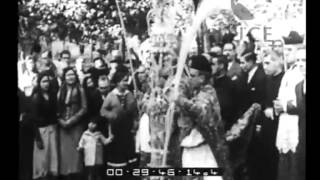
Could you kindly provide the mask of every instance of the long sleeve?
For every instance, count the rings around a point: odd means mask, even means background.
[[[287,104],[287,113],[293,115],[298,115],[299,113],[298,108],[297,107],[293,105],[291,101],[290,100]]]
[[[85,138],[85,131],[82,135],[78,145],[79,148],[84,148],[86,143]]]
[[[111,142],[111,137],[107,138],[102,134],[99,134],[99,137],[102,144],[107,145]]]
[[[31,112],[31,116],[33,120],[37,127],[42,121],[43,123],[45,119],[43,117],[39,116],[39,98],[38,94],[36,94],[32,96],[31,102],[31,106],[30,110]]]
[[[77,113],[76,113],[69,119],[70,123],[70,124],[74,124],[78,122],[81,118],[87,111],[87,102],[84,91],[82,88],[79,88],[80,92],[79,90],[81,101],[81,107]]]
[[[201,92],[194,98],[190,100],[185,97],[181,96],[182,102],[180,103],[180,107],[181,107],[186,111],[184,112],[189,112],[194,116],[199,118],[196,118],[197,123],[203,123],[199,121],[208,120],[212,118],[205,118],[207,117],[211,117],[216,120],[220,121],[221,120],[220,107],[216,93],[214,89],[210,89],[210,91],[202,92]]]
[[[200,115],[198,115],[202,118],[198,118],[202,121],[200,122],[203,123],[207,124],[212,127],[213,126],[217,126],[215,127],[222,125],[221,111],[220,106],[216,93],[216,92],[213,88],[211,89],[206,90],[208,91],[202,92],[196,97],[196,99],[195,104],[200,108],[202,108],[202,111]]]
[[[45,119],[40,116],[39,115],[38,109],[39,99],[37,94],[36,94],[32,97],[31,101],[30,116],[31,114],[30,118],[32,122],[32,128],[35,135],[35,140],[40,141],[41,141],[41,137],[39,129],[39,123],[45,121],[43,120]]]

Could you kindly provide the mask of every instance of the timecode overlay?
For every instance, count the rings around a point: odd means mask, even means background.
[[[106,175],[109,176],[222,176],[223,174],[223,169],[221,168],[135,168],[131,169],[127,168],[109,168],[107,169],[106,170]]]

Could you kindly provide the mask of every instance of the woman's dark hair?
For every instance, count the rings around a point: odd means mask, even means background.
[[[63,69],[63,73],[62,80],[63,81],[60,90],[60,95],[58,101],[58,108],[60,113],[64,108],[66,106],[65,101],[66,96],[67,92],[67,85],[65,81],[65,77],[67,72],[71,70],[72,71],[73,71],[76,77],[76,81],[75,86],[72,87],[75,88],[77,92],[76,91],[77,97],[77,99],[80,103],[81,99],[80,90],[80,85],[78,76],[75,70],[71,67],[66,67],[68,68]]]
[[[50,77],[50,73],[47,72],[49,71],[45,71],[38,74],[37,84],[35,88],[33,90],[31,97],[36,99],[35,100],[37,101],[36,106],[35,108],[40,109],[40,112],[44,102],[49,102],[50,106],[50,107],[55,108],[57,107],[57,96],[56,91],[53,89],[52,82],[49,78],[49,90],[48,92],[49,100],[46,100],[42,94],[42,90],[40,84],[41,80],[45,77]],[[56,109],[54,109],[54,115],[56,115],[55,113]],[[26,108],[28,108],[27,106]]]
[[[32,96],[37,93],[38,93],[42,92],[41,85],[40,86],[41,80],[45,77],[50,77],[51,75],[49,71],[44,71],[40,73],[37,76],[36,86],[33,90],[32,92]],[[52,88],[52,85],[50,81],[49,83],[49,93],[52,93],[53,92],[51,86]]]
[[[76,71],[73,67],[67,67],[63,69],[63,74],[61,80],[62,78],[63,83],[65,83],[65,77],[67,72],[71,70],[72,71],[73,71],[76,77],[76,83],[79,83],[79,79],[78,75]]]
[[[93,123],[97,124],[98,125],[101,121],[102,120],[100,116],[94,116],[90,118],[90,122]]]

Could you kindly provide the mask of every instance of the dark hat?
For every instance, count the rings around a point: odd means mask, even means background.
[[[303,42],[303,37],[298,34],[298,32],[294,31],[292,31],[290,32],[288,37],[283,37],[285,45],[298,44],[302,44]]]
[[[211,65],[207,59],[202,55],[194,55],[196,56],[191,56],[190,59],[189,67],[195,69],[202,71],[209,72],[210,74],[212,70],[211,69]]]

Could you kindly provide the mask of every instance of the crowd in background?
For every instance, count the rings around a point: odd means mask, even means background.
[[[46,5],[34,4],[32,12],[40,13],[32,16],[28,10],[22,10],[21,20],[21,34],[25,31],[37,33],[32,39],[31,43],[22,43],[18,64],[18,92],[20,107],[20,179],[106,179],[105,167],[146,167],[150,160],[150,149],[136,146],[136,134],[141,132],[143,118],[149,115],[143,100],[150,94],[150,66],[144,62],[146,57],[140,52],[144,47],[138,42],[144,40],[139,29],[143,24],[147,8],[140,4],[145,1],[123,1],[128,10],[125,16],[129,28],[136,29],[131,31],[136,36],[135,48],[129,48],[124,42],[124,38],[119,29],[114,33],[103,29],[105,24],[112,26],[118,21],[115,4],[107,1],[78,1],[79,6],[73,5],[77,10],[68,12],[67,4]],[[190,124],[199,115],[210,122],[223,122],[218,135],[212,135],[205,130],[199,130],[203,137],[200,143],[188,142],[187,138],[198,137],[196,129],[182,130],[177,134],[185,139],[180,143],[183,149],[182,166],[186,167],[203,163],[224,161],[225,167],[231,167],[233,173],[224,179],[277,180],[305,179],[305,125],[306,59],[305,48],[302,44],[302,38],[290,36],[283,41],[275,41],[272,47],[261,54],[255,50],[254,38],[248,33],[249,41],[242,45],[232,40],[235,35],[228,33],[219,38],[210,35],[210,51],[206,53],[190,52],[187,61],[188,72],[183,75],[184,90],[176,103],[185,119],[191,119]],[[234,130],[242,116],[257,102],[262,109],[253,124],[252,137],[233,143],[218,139],[209,139],[213,137],[221,137]],[[207,142],[216,157],[207,156],[203,161],[200,151],[191,152]],[[221,143],[228,146],[228,161],[215,154],[220,149],[214,146]],[[91,46],[88,55],[82,44],[86,39],[99,40],[104,45]],[[176,66],[177,57],[166,54],[164,58],[168,66]],[[159,82],[169,79],[171,73],[164,68],[160,76]],[[238,150],[242,143],[247,143],[247,151],[241,154]],[[199,156],[188,159],[187,154]],[[213,133],[220,124],[213,129],[207,128]],[[129,49],[129,53],[124,53],[124,47]],[[82,15],[67,15],[71,12]],[[155,59],[159,60],[159,54],[155,54]],[[182,125],[189,128],[190,123]],[[55,36],[60,40],[50,39]],[[41,24],[31,25],[37,22]]]
[[[103,44],[101,48],[105,50],[112,49],[114,44],[120,39],[119,36],[121,29],[116,5],[115,1],[88,0],[80,1],[67,1],[63,0],[58,3],[42,3],[38,1],[24,1],[19,4],[19,41],[21,44],[23,51],[30,52],[32,44],[41,42],[45,44],[57,40],[65,41],[66,40],[76,44],[85,46],[87,44]],[[146,16],[147,13],[150,8],[150,1],[143,1],[131,0],[129,1],[119,1],[120,9],[121,9],[127,31],[139,35],[140,39],[145,39],[145,32],[147,31]],[[103,46],[108,42],[105,49]]]

